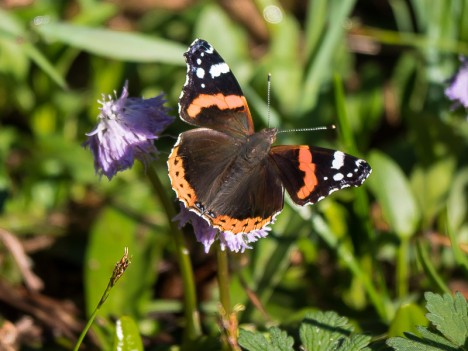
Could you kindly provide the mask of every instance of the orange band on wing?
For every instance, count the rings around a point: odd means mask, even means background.
[[[303,180],[304,184],[297,192],[296,194],[299,199],[303,199],[307,198],[311,194],[318,182],[315,173],[316,167],[312,160],[312,153],[308,147],[301,147],[299,150],[298,161],[299,159],[299,169],[305,173]]]
[[[258,217],[252,218],[240,219],[236,219],[226,215],[220,215],[215,218],[211,219],[211,223],[222,231],[227,231],[231,232],[235,234],[244,233],[248,233],[254,230],[259,230],[272,221],[272,216],[265,218]]]
[[[191,185],[187,181],[185,177],[185,171],[183,163],[183,159],[178,154],[179,146],[175,146],[171,152],[170,156],[168,158],[168,162],[169,175],[172,187],[176,192],[179,200],[183,201],[187,208],[195,206],[195,202],[197,201],[197,197],[195,192]]]
[[[215,95],[202,94],[193,100],[187,109],[187,114],[192,118],[196,118],[203,108],[215,106],[221,110],[231,109],[235,109],[246,106],[245,100],[243,96],[235,95],[224,95],[219,93]]]

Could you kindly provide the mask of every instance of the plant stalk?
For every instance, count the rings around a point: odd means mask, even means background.
[[[218,239],[217,243],[218,281],[221,308],[221,321],[225,334],[225,349],[233,351],[241,351],[241,350],[238,344],[238,326],[237,313],[236,309],[231,307],[230,288],[228,252],[222,250]]]
[[[173,220],[176,214],[172,201],[169,198],[153,166],[147,167],[147,173],[151,183],[164,208],[171,231],[176,253],[183,282],[184,290],[184,306],[186,326],[183,345],[189,346],[190,342],[201,336],[201,331],[199,313],[197,307],[197,300],[195,283],[192,265],[190,258],[188,249],[182,232]]]

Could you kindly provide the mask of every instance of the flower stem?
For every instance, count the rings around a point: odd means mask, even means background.
[[[190,259],[189,252],[184,239],[183,234],[176,224],[173,220],[176,214],[172,201],[168,197],[153,165],[147,168],[147,173],[151,183],[165,210],[168,222],[170,226],[180,270],[183,282],[184,290],[184,301],[185,319],[187,324],[184,335],[184,345],[189,345],[190,342],[201,336],[201,331],[199,315],[197,307],[197,302],[196,291],[192,266]]]
[[[109,294],[109,289],[110,287],[108,286],[101,299],[101,301],[95,309],[89,319],[86,325],[80,335],[78,340],[77,341],[73,350],[74,351],[78,351],[80,346],[81,346],[83,340],[91,326],[102,304],[103,298],[106,299]]]
[[[128,255],[128,248],[125,248],[124,255],[120,261],[115,265],[113,273],[105,290],[98,304],[88,320],[88,321],[77,341],[73,350],[74,351],[78,351],[81,345],[83,340],[91,326],[98,312],[108,297],[112,288],[124,273],[128,266],[130,262]]]
[[[232,312],[230,297],[229,284],[229,269],[227,252],[222,250],[220,246],[219,241],[217,241],[217,258],[218,268],[217,275],[219,290],[220,298],[220,302],[227,316]]]
[[[408,257],[409,255],[410,241],[408,237],[402,237],[400,243],[397,254],[396,278],[397,296],[399,299],[403,299],[408,294],[409,272]]]
[[[221,309],[221,322],[225,333],[224,337],[226,341],[225,344],[225,349],[236,351],[241,351],[237,341],[238,337],[238,323],[237,314],[241,309],[232,308],[231,305],[229,279],[229,264],[227,251],[221,249],[221,245],[218,239],[217,243],[218,281]]]

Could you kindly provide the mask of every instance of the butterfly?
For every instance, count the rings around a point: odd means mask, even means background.
[[[372,172],[368,162],[339,151],[304,145],[273,145],[278,130],[274,128],[267,128],[255,133],[252,117],[245,97],[232,71],[215,49],[206,40],[196,39],[184,55],[187,63],[187,76],[179,100],[179,114],[181,119],[197,128],[181,133],[168,159],[168,167],[172,188],[185,207],[201,216],[212,226],[224,232],[239,234],[261,229],[273,221],[284,207],[284,188],[297,205],[313,204],[338,190],[351,186],[360,186]]]

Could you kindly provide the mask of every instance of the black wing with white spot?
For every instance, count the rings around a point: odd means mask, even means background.
[[[187,66],[187,77],[179,99],[179,116],[188,123],[217,130],[233,136],[250,135],[254,133],[252,120],[246,100],[236,79],[229,67],[213,47],[207,41],[196,39],[185,54]]]
[[[370,165],[365,161],[339,151],[310,146],[275,146],[271,149],[270,156],[270,161],[275,164],[283,184],[294,202],[300,205],[312,204],[317,202],[334,192],[341,189],[352,186],[359,186],[365,181],[372,171]]]

